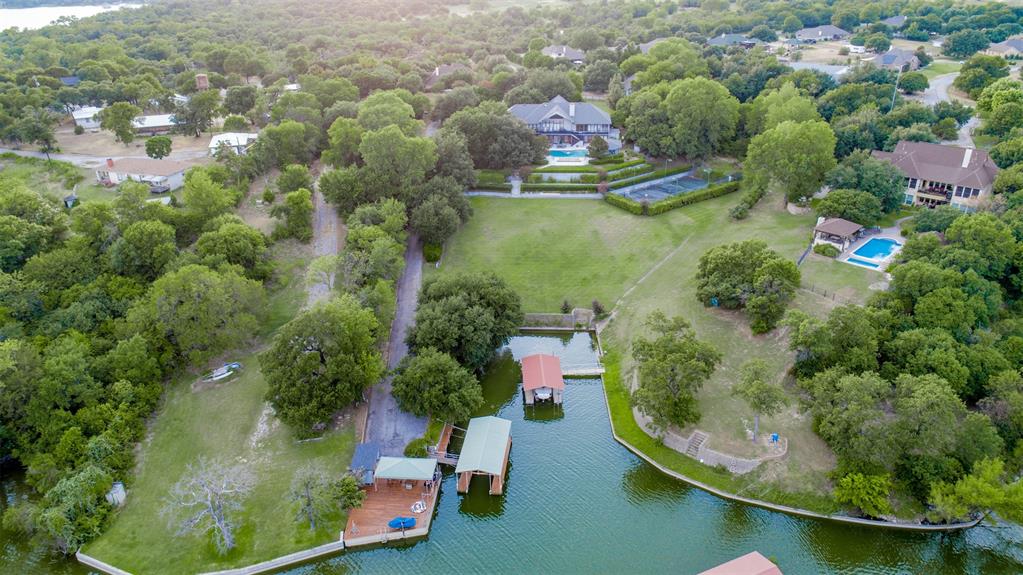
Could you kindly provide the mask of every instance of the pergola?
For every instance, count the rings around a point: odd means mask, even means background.
[[[470,419],[455,471],[457,476],[457,490],[461,493],[467,492],[473,475],[485,475],[490,477],[490,495],[500,495],[503,491],[503,482],[507,467],[511,446],[510,421],[491,416]]]
[[[863,225],[840,218],[832,218],[824,220],[817,225],[814,230],[814,243],[826,242],[837,245],[843,251],[847,249],[855,240],[860,231],[863,229]]]
[[[378,479],[404,481],[408,482],[415,481],[427,482],[434,479],[437,463],[434,458],[412,458],[383,456],[378,459],[374,474],[374,484]]]

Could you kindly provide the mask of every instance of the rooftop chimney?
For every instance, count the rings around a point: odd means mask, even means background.
[[[196,90],[201,91],[205,90],[209,88],[209,82],[208,75],[203,73],[195,75]]]
[[[965,151],[961,167],[966,169],[969,165],[972,157],[973,149],[968,147]]]
[[[113,168],[114,166],[114,160],[111,158],[107,158],[106,160],[106,164],[108,168]]]
[[[575,116],[575,103],[570,103],[569,106],[569,115],[573,117]]]

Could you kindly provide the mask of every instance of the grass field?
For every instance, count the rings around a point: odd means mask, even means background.
[[[33,189],[60,200],[72,192],[66,187],[58,172],[47,171],[45,160],[22,160],[17,162],[9,160],[0,160],[3,169],[0,174],[6,177],[11,177],[22,180],[29,184]],[[112,200],[115,190],[102,187],[95,182],[95,173],[85,168],[75,168],[85,179],[77,186],[76,193],[80,202]]]
[[[563,299],[584,307],[595,297],[610,309],[617,301],[615,317],[604,333],[606,347],[621,352],[621,369],[631,371],[630,342],[645,331],[644,320],[654,310],[687,318],[701,338],[715,345],[725,359],[698,396],[704,416],[697,427],[711,435],[708,446],[741,456],[755,455],[758,449],[746,439],[744,420],[753,420],[748,408],[730,393],[734,377],[742,363],[753,357],[763,357],[782,379],[792,356],[783,329],[759,336],[752,335],[741,313],[707,309],[695,297],[695,276],[698,259],[711,246],[758,237],[783,256],[795,260],[807,246],[814,218],[810,215],[795,216],[779,208],[776,198],[765,198],[746,221],[732,221],[726,213],[738,198],[724,196],[651,218],[630,215],[598,201],[568,200],[504,200],[496,198],[473,198],[475,216],[449,244],[441,268],[428,273],[444,273],[457,270],[492,270],[506,279],[521,295],[526,311],[557,311]],[[788,407],[776,417],[761,418],[761,431],[778,432],[789,439],[789,457],[766,465],[763,472],[779,490],[824,494],[829,489],[825,473],[834,466],[833,455],[812,430],[809,417],[799,410],[794,393]],[[869,294],[868,285],[883,279],[882,274],[825,258],[810,257],[801,269],[804,285],[841,293],[835,300],[808,290],[800,290],[794,305],[821,314],[843,301],[863,302]]]
[[[961,62],[945,60],[936,60],[920,71],[930,80],[940,75],[956,72],[960,70],[962,66]]]

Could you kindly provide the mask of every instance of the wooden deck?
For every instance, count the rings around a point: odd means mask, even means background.
[[[439,490],[439,483],[435,481],[429,491],[424,491],[423,482],[412,482],[412,489],[405,489],[405,482],[382,480],[378,480],[376,488],[372,486],[365,489],[366,497],[361,507],[350,511],[348,520],[343,536],[346,547],[381,543],[392,540],[423,536],[428,533]],[[403,535],[402,531],[389,528],[386,523],[398,516],[416,518],[416,527]],[[411,511],[411,506],[420,499],[426,503],[426,511],[416,514]]]

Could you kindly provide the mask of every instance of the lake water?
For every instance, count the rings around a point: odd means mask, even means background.
[[[68,6],[50,6],[16,9],[0,9],[0,31],[13,27],[25,29],[36,29],[44,27],[63,16],[82,18],[93,16],[102,12],[140,6],[139,4],[124,4],[120,5]]]
[[[962,573],[992,575],[1023,573],[1023,529],[1012,525],[984,526],[953,535],[913,534],[802,519],[722,500],[660,473],[612,440],[601,383],[596,379],[569,379],[561,411],[545,405],[528,409],[522,405],[518,358],[536,352],[555,353],[567,364],[583,364],[596,356],[589,335],[578,334],[562,336],[528,335],[516,337],[491,366],[483,383],[487,404],[480,414],[496,414],[512,421],[513,448],[504,496],[488,496],[484,484],[474,484],[468,495],[457,495],[454,475],[448,469],[429,538],[415,543],[350,553],[289,571],[294,575],[357,573],[694,573],[753,550],[776,559],[786,575],[827,573],[914,574]],[[86,573],[82,568],[48,559],[11,537],[1,546],[0,572]]]

